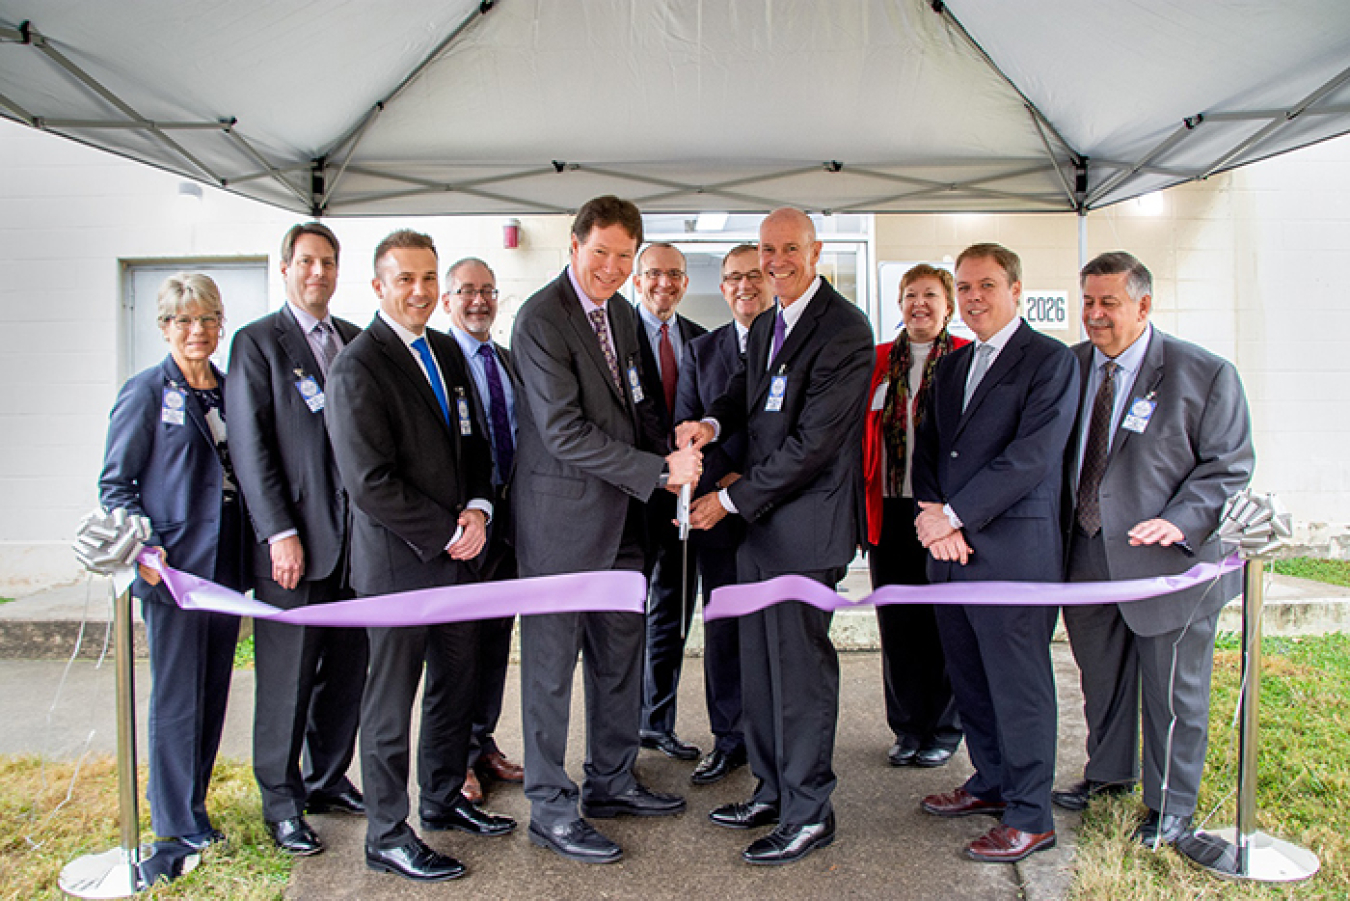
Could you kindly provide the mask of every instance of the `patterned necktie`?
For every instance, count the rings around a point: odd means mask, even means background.
[[[450,413],[444,386],[437,365],[424,336],[414,340],[411,345],[417,352],[422,360],[429,378],[431,387],[440,406],[447,426],[450,424]]]
[[[786,333],[786,328],[785,317],[780,309],[775,319],[773,338],[769,360],[771,364],[775,360],[785,341]]]
[[[975,352],[975,358],[966,385],[962,410],[966,409],[978,386],[989,368],[994,349],[992,345],[986,343],[979,346]]]
[[[616,355],[611,341],[604,309],[594,309],[588,313],[615,385],[622,394],[623,386]]]
[[[498,473],[500,483],[504,483],[510,475],[513,463],[514,451],[514,443],[509,418],[505,393],[499,368],[494,351],[489,344],[481,344],[477,352],[482,359],[485,368],[489,397],[489,409],[494,459]]]
[[[1077,522],[1086,535],[1093,536],[1101,530],[1101,520],[1099,490],[1107,463],[1110,431],[1115,398],[1114,375],[1117,363],[1108,360],[1103,367],[1103,377],[1093,404],[1080,474],[1077,497]]]
[[[673,416],[674,406],[678,381],[678,365],[675,353],[669,335],[669,327],[668,323],[662,323],[660,330],[659,352],[660,358],[660,372],[666,404],[667,413]]]
[[[337,344],[333,326],[325,321],[318,321],[312,330],[316,334],[318,350],[317,359],[321,373],[326,378],[330,365],[340,349]]]

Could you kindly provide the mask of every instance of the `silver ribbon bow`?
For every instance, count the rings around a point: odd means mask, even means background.
[[[1256,494],[1246,489],[1229,499],[1225,506],[1218,532],[1220,538],[1228,547],[1235,546],[1245,560],[1269,556],[1293,536],[1291,515],[1274,494]]]
[[[139,553],[153,532],[148,517],[130,514],[122,507],[110,512],[100,507],[83,518],[80,523],[73,546],[78,559],[91,572],[107,576],[132,568]]]

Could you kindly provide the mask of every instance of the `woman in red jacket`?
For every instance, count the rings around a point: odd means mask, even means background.
[[[917,539],[914,522],[917,512],[912,495],[910,471],[917,422],[922,413],[937,360],[967,341],[950,335],[946,327],[955,311],[952,274],[922,263],[906,272],[899,284],[903,329],[895,341],[877,346],[864,439],[869,564],[874,588],[890,584],[927,585],[926,564],[928,554]],[[896,740],[888,755],[891,766],[944,766],[959,745],[962,735],[931,605],[885,605],[877,608],[883,663],[887,720]]]

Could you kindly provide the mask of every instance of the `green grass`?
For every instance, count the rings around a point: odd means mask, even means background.
[[[1156,854],[1139,846],[1129,837],[1143,810],[1137,794],[1094,804],[1084,816],[1075,868],[1073,899],[1238,899],[1350,899],[1350,723],[1350,635],[1337,633],[1324,636],[1266,640],[1263,644],[1257,803],[1260,829],[1313,851],[1321,860],[1321,871],[1308,883],[1283,886],[1223,882],[1200,870],[1169,848]],[[1236,708],[1240,661],[1237,651],[1220,649],[1216,655],[1208,762],[1196,817],[1214,828],[1234,824],[1237,742],[1233,713]]]
[[[253,634],[249,634],[248,636],[240,639],[236,646],[234,658],[234,669],[253,669],[255,661],[254,655],[255,651]]]
[[[1270,567],[1272,571],[1279,574],[1341,586],[1350,587],[1350,561],[1303,557],[1271,561]]]
[[[0,899],[63,899],[57,881],[63,865],[85,854],[104,852],[119,846],[116,767],[111,758],[87,762],[77,770],[74,764],[45,762],[35,757],[0,758]],[[255,779],[248,763],[226,762],[217,764],[208,801],[214,824],[229,837],[225,845],[208,849],[200,866],[179,880],[155,888],[139,896],[158,899],[216,899],[232,901],[281,901],[294,862],[276,849],[265,832]],[[150,841],[148,808],[141,803],[142,841]],[[144,786],[146,774],[142,766],[139,785]]]

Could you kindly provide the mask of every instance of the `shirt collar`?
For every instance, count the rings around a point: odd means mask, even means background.
[[[977,342],[976,349],[987,344],[992,347],[995,354],[1000,353],[1022,322],[1020,317],[1014,316],[1010,322],[992,336],[985,342]]]
[[[1148,323],[1146,328],[1134,342],[1117,356],[1113,359],[1119,370],[1130,375],[1136,375],[1142,363],[1151,340],[1152,332],[1152,324]],[[1099,349],[1094,348],[1092,365],[1094,370],[1100,370],[1109,358]]]
[[[817,293],[821,284],[821,279],[818,274],[804,293],[787,307],[782,306],[779,299],[775,298],[776,305],[783,317],[786,330],[790,331],[801,318],[807,306]]]
[[[293,303],[288,298],[286,305],[298,323],[303,333],[309,334],[320,321],[332,324],[332,319],[331,314],[325,316],[321,321],[305,310]]]
[[[474,336],[453,323],[450,327],[450,333],[458,342],[466,357],[470,359],[477,354],[482,346],[491,346],[491,340],[481,341]]]
[[[569,280],[576,294],[582,305],[583,311],[588,313],[593,310],[604,310],[605,306],[604,302],[598,302],[593,299],[585,292],[576,276],[572,266],[569,264],[566,269]]]
[[[637,302],[636,308],[644,324],[649,331],[658,334],[662,325],[669,325],[674,332],[675,328],[675,317],[673,314],[669,320],[662,320],[648,309],[643,303]]]
[[[411,347],[414,341],[421,337],[425,337],[425,332],[420,336],[413,333],[387,315],[383,309],[378,309],[377,314],[395,333],[407,346]]]

